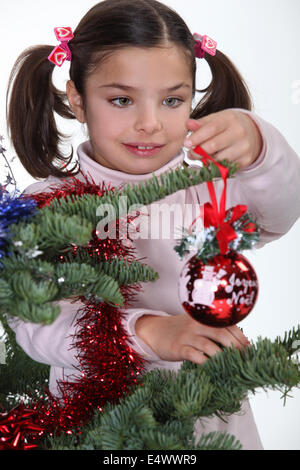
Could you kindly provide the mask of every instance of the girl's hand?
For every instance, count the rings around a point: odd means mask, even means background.
[[[189,119],[186,126],[188,130],[194,132],[184,141],[184,146],[191,148],[199,145],[211,156],[219,161],[226,159],[231,162],[236,162],[239,169],[244,169],[251,165],[259,156],[262,150],[263,140],[260,132],[254,121],[246,114],[236,110],[223,110],[209,115],[197,120]],[[200,156],[190,150],[189,155],[189,159],[200,159]]]
[[[212,356],[221,351],[221,349],[216,343],[226,347],[234,347],[241,349],[251,343],[248,340],[236,325],[224,328],[215,328],[204,325],[196,321],[186,314],[165,317],[159,316],[144,315],[138,319],[135,326],[136,333],[162,360],[169,361],[179,361],[188,360],[198,364],[202,364]]]

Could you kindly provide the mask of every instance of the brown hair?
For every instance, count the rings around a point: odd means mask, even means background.
[[[123,47],[162,47],[169,43],[175,44],[187,53],[191,63],[191,71],[193,78],[193,99],[196,91],[205,93],[190,115],[192,119],[197,119],[209,114],[229,108],[242,108],[251,110],[252,106],[250,94],[242,77],[228,57],[218,50],[215,56],[205,55],[212,74],[212,81],[206,89],[196,90],[196,64],[193,36],[183,19],[172,9],[156,0],[105,0],[92,7],[82,19],[74,32],[74,38],[69,42],[72,58],[70,69],[70,79],[74,81],[77,90],[81,95],[85,107],[85,86],[88,77],[104,58]],[[10,74],[7,92],[7,124],[11,139],[17,154],[23,166],[34,178],[44,178],[50,175],[61,177],[66,177],[66,170],[56,164],[62,162],[66,168],[73,156],[73,146],[70,157],[64,157],[58,146],[66,136],[57,129],[54,112],[67,119],[76,119],[67,102],[67,95],[53,86],[52,75],[55,66],[47,58],[55,46],[50,45],[37,45],[24,50],[17,59]],[[74,175],[78,173],[76,166],[67,172]],[[9,104],[8,95],[12,86]]]

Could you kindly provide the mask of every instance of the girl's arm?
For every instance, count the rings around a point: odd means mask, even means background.
[[[71,303],[71,301],[63,300],[57,303],[61,309],[61,313],[51,325],[45,325],[22,321],[12,316],[8,320],[9,325],[16,335],[17,342],[30,358],[38,362],[57,367],[68,368],[68,369],[79,366],[74,349],[72,349],[72,337],[75,333],[75,321],[77,312],[82,306],[82,302]]]
[[[73,303],[68,300],[63,300],[58,303],[61,309],[61,313],[51,325],[44,325],[27,322],[11,317],[8,320],[10,326],[16,335],[16,340],[29,357],[38,362],[50,365],[51,366],[69,369],[76,368],[81,368],[76,358],[76,349],[72,346],[73,336],[79,331],[76,328],[76,323],[79,313],[76,313],[84,306],[80,301]],[[129,344],[135,335],[135,321],[143,315],[152,316],[170,316],[163,312],[144,309],[125,309],[122,323],[128,336]],[[135,337],[131,345],[136,352],[143,358],[152,362],[160,359],[144,342]]]
[[[245,113],[255,122],[263,139],[263,146],[260,156],[251,166],[237,172],[236,177],[228,181],[227,202],[228,208],[238,204],[246,204],[250,213],[257,217],[257,221],[261,228],[261,237],[257,247],[261,247],[268,242],[279,238],[289,231],[300,215],[300,159],[281,133],[271,124],[255,114],[245,110],[239,109],[238,111]],[[222,184],[218,181],[220,191]]]

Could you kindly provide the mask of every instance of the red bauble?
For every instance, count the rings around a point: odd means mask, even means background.
[[[205,263],[195,256],[189,259],[185,265],[180,275],[179,284],[179,298],[186,312],[199,322],[214,327],[225,327],[236,324],[245,318],[253,308],[257,298],[258,292],[258,280],[254,269],[248,260],[242,254],[231,251],[225,255],[218,255]]]

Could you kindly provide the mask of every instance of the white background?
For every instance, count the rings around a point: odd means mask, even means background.
[[[246,80],[254,99],[255,112],[278,128],[296,152],[300,155],[299,123],[300,119],[300,0],[216,0],[209,2],[198,0],[165,0],[164,3],[175,9],[184,19],[192,31],[208,35],[218,42],[218,48],[230,57],[237,66]],[[299,254],[300,220],[284,237],[259,250],[246,254],[256,269],[260,283],[260,294],[255,309],[240,325],[249,339],[254,340],[259,336],[273,339],[299,324]],[[57,45],[53,30],[57,26],[71,26],[74,31],[82,16],[98,2],[89,0],[38,0],[3,0],[1,4],[0,29],[1,59],[0,90],[0,134],[6,138],[3,144],[7,149],[7,156],[11,159],[15,154],[8,141],[6,130],[5,105],[6,90],[10,71],[18,55],[29,46],[39,44]],[[295,389],[284,408],[280,392],[271,391],[267,393],[260,391],[250,399],[263,444],[265,449],[300,449],[300,391]],[[15,158],[12,166],[20,191],[34,181]],[[74,149],[86,138],[79,123],[62,123],[62,131],[71,132]],[[197,88],[205,88],[210,76],[205,61],[199,61]],[[64,90],[70,63],[66,63],[54,73],[55,84]],[[4,169],[0,162],[2,184]],[[70,147],[66,144],[66,154]],[[285,191],[281,186],[277,191]]]

